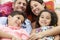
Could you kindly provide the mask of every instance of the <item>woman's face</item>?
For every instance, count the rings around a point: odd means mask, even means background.
[[[42,13],[39,18],[39,24],[42,26],[48,26],[50,24],[51,20],[51,14],[48,12],[42,12]]]
[[[35,1],[31,1],[30,5],[31,7],[31,9],[34,14],[34,15],[38,16],[41,10],[44,10],[44,5],[39,3],[40,2]]]

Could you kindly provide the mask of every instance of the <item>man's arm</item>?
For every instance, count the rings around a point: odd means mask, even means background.
[[[43,37],[44,36],[51,36],[55,35],[60,34],[60,26],[56,26],[58,27],[55,27],[51,29],[47,30],[43,32],[39,32],[39,34],[38,32],[39,36]]]

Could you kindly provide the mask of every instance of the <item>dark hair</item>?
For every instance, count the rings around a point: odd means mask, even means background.
[[[16,15],[22,15],[24,18],[23,24],[26,18],[26,16],[24,15],[24,12],[20,12],[20,11],[14,11],[9,14],[10,16],[12,16],[12,17]],[[8,20],[7,20],[8,21]],[[7,23],[8,23],[8,22]]]
[[[57,26],[58,18],[57,19],[57,14],[54,12],[47,10],[42,10],[38,16],[36,20],[36,28],[41,27],[39,24],[39,18],[43,12],[49,12],[51,15],[51,21],[49,25],[50,26]]]
[[[42,0],[30,0],[27,7],[27,16],[31,15],[33,19],[32,20],[33,23],[35,21],[37,16],[33,14],[32,9],[31,11],[31,6],[30,5],[31,1],[36,1],[42,4],[45,2]],[[46,5],[44,8],[46,9]]]
[[[16,1],[18,0],[14,0],[14,4]],[[27,3],[29,2],[26,0],[26,4]]]
[[[43,4],[44,1],[42,0],[30,0],[30,3],[32,1],[36,1],[42,4]]]

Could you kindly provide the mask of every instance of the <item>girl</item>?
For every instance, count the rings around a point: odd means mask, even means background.
[[[48,10],[42,10],[38,16],[36,23],[36,28],[38,29],[33,30],[32,34],[33,33],[35,32],[37,34],[38,32],[47,31],[45,30],[50,29],[54,27],[55,26],[57,26],[57,22],[58,20],[57,16],[55,12],[52,12]],[[59,40],[59,35],[55,35],[57,36],[50,36],[44,37],[40,39],[38,37],[38,40]],[[30,38],[33,39],[33,36]]]

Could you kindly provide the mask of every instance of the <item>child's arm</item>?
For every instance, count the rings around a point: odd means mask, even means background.
[[[0,37],[10,38],[14,37],[13,36],[6,33],[1,30],[0,31]]]
[[[31,34],[29,35],[31,35],[35,34],[35,30],[37,29],[32,29]],[[30,37],[28,40],[32,40]]]
[[[0,30],[0,37],[8,38],[12,38],[12,40],[22,40],[19,38],[17,38],[12,35],[6,33]]]
[[[59,40],[60,36],[59,38],[59,35],[56,35],[54,39],[55,40]]]
[[[35,33],[35,30],[37,29],[32,29],[32,30],[31,34]]]

